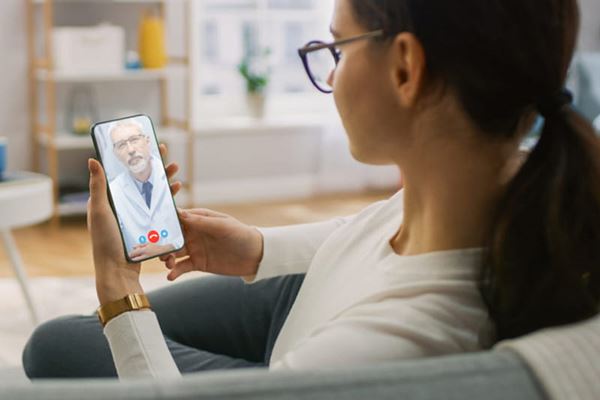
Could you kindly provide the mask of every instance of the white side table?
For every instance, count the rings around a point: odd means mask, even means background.
[[[15,173],[7,173],[4,180],[0,184],[0,232],[4,246],[8,255],[28,306],[33,323],[37,326],[38,318],[35,306],[30,293],[27,277],[20,254],[11,233],[13,229],[39,223],[49,219],[52,215],[53,207],[52,182],[50,178],[44,175],[25,172],[17,172]]]

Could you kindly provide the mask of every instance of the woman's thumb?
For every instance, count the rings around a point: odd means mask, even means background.
[[[90,172],[90,183],[89,185],[91,201],[94,203],[102,202],[107,197],[106,188],[106,181],[101,164],[97,160],[89,159],[88,162],[88,168]]]

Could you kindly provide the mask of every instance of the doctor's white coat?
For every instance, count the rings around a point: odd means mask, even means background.
[[[166,177],[161,161],[153,157],[151,160],[152,164],[152,173],[149,179],[153,186],[150,208],[149,208],[129,172],[125,172],[119,175],[109,183],[110,191],[127,251],[129,255],[136,245],[150,243],[148,239],[148,232],[155,231],[159,233],[160,239],[157,244],[163,245],[172,243],[175,249],[182,248],[184,241],[183,236]]]

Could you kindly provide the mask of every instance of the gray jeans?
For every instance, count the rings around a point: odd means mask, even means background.
[[[305,275],[291,275],[267,280],[246,286],[240,278],[212,276],[183,282],[147,294],[156,314],[170,351],[178,367],[182,373],[224,369],[267,367],[274,343],[294,301]],[[89,316],[72,316],[59,318],[40,325],[35,331],[26,346],[23,355],[23,363],[27,376],[31,378],[69,378],[114,377],[116,373],[109,347],[96,314]]]

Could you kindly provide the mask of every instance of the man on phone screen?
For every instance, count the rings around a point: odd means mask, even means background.
[[[126,120],[115,124],[109,132],[114,154],[126,170],[110,181],[109,185],[129,258],[134,261],[144,259],[180,248],[183,244],[183,238],[177,217],[172,204],[172,198],[161,160],[152,154],[151,137],[146,134],[142,126],[133,120]]]

